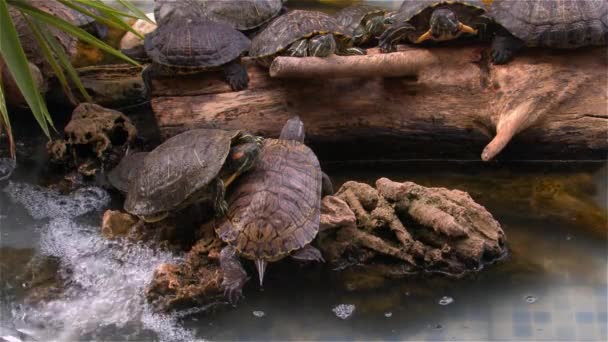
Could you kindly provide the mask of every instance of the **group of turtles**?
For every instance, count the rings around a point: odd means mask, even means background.
[[[332,54],[354,55],[366,53],[360,48],[377,43],[384,51],[391,51],[396,42],[420,43],[427,40],[442,41],[464,36],[478,35],[483,40],[492,40],[494,63],[505,63],[523,46],[540,46],[563,48],[606,44],[608,29],[607,0],[462,1],[408,0],[395,12],[367,5],[358,5],[345,8],[333,16],[321,12],[300,10],[286,11],[282,0],[265,0],[245,1],[157,0],[155,11],[158,28],[145,37],[144,47],[126,51],[140,58],[150,58],[152,62],[143,75],[148,87],[152,76],[160,74],[196,73],[205,70],[222,68],[227,81],[234,90],[244,89],[248,83],[247,72],[238,61],[245,53],[267,66],[277,55],[322,57]],[[264,139],[241,132],[216,129],[194,129],[172,137],[152,151],[128,155],[109,175],[110,182],[126,193],[125,210],[147,222],[158,221],[190,205],[204,203],[210,206],[217,215],[216,233],[227,245],[220,254],[220,265],[224,273],[223,286],[231,303],[238,299],[247,276],[238,259],[240,255],[255,261],[261,285],[267,264],[290,255],[296,259],[322,261],[321,252],[309,245],[319,230],[321,195],[332,193],[331,181],[321,170],[317,157],[304,143],[304,125],[296,115],[287,121],[278,139]]]
[[[406,0],[397,11],[363,4],[353,5],[339,11],[333,16],[319,11],[287,10],[284,5],[285,0],[156,0],[155,11],[158,28],[146,36],[143,47],[124,52],[134,57],[151,60],[151,65],[144,71],[144,80],[149,87],[152,76],[190,74],[212,69],[223,69],[227,80],[233,90],[241,90],[247,87],[248,79],[246,71],[239,63],[241,56],[248,55],[267,67],[277,55],[283,55],[300,57],[309,56],[325,57],[335,53],[339,55],[365,55],[365,48],[377,43],[383,52],[391,52],[398,41],[417,44],[429,41],[444,41],[464,37],[476,37],[483,41],[492,42],[492,59],[495,64],[507,63],[523,47],[574,48],[590,45],[605,45],[608,39],[608,3],[604,0],[466,0],[457,1]]]
[[[191,205],[204,205],[215,211],[216,234],[228,245],[220,252],[220,263],[224,276],[223,286],[230,301],[236,302],[248,277],[238,259],[240,255],[254,261],[262,284],[267,263],[279,260],[289,255],[297,260],[322,261],[321,253],[309,244],[319,231],[320,215],[320,206],[322,195],[333,193],[331,181],[321,170],[319,162],[313,151],[304,144],[305,133],[303,122],[295,115],[284,126],[278,139],[263,139],[238,130],[200,129],[189,130],[170,138],[150,152],[138,152],[127,155],[108,175],[110,183],[126,194],[124,209],[145,222],[157,222]],[[227,196],[225,190],[229,185],[230,189]]]

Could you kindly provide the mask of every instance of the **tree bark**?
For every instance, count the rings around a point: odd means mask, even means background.
[[[604,48],[593,48],[570,51],[530,50],[503,67],[489,64],[487,46],[403,48],[389,55],[373,55],[377,50],[369,50],[370,56],[331,57],[322,61],[313,57],[296,59],[279,56],[269,74],[286,78],[273,78],[252,60],[244,59],[250,78],[249,89],[232,93],[219,72],[184,78],[154,79],[152,105],[162,136],[166,138],[188,129],[204,127],[237,128],[275,138],[288,117],[297,113],[305,123],[308,142],[325,159],[460,158],[490,160],[503,151],[501,157],[507,159],[605,159],[608,151],[607,62]],[[396,75],[403,77],[374,77]]]

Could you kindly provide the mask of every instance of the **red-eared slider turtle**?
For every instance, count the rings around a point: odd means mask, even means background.
[[[240,57],[249,49],[250,41],[245,35],[226,24],[213,22],[203,19],[189,17],[182,20],[168,21],[158,26],[156,30],[145,36],[143,51],[141,46],[122,51],[141,60],[143,55],[151,59],[152,63],[141,73],[148,92],[151,88],[151,79],[156,76],[172,76],[188,74],[194,74],[210,70],[223,69],[226,80],[233,90],[241,90],[246,88],[248,83],[248,77],[246,69],[240,64]]]
[[[149,152],[136,152],[127,155],[122,158],[118,165],[111,170],[107,175],[108,182],[116,189],[125,194],[127,193],[130,180],[134,178],[148,153]]]
[[[322,188],[325,194],[333,192],[328,178],[323,177],[319,162],[313,151],[304,144],[304,125],[297,116],[286,122],[279,139],[266,139],[262,148],[258,162],[250,172],[241,177],[228,196],[229,208],[225,220],[215,229],[220,238],[228,244],[220,254],[220,263],[224,273],[223,285],[229,300],[234,303],[239,297],[247,276],[238,259],[239,255],[255,261],[261,286],[267,263],[279,260],[289,255],[300,260],[323,261],[321,253],[309,244],[317,234],[319,229]]]
[[[349,6],[338,11],[334,16],[343,28],[344,32],[352,37],[353,43],[356,46],[362,45],[368,42],[370,39],[379,37],[385,31],[385,16],[388,12],[388,10],[384,8],[371,5],[358,4]]]
[[[489,13],[497,23],[501,25],[503,29],[498,32],[492,44],[492,57],[495,64],[502,64],[508,62],[518,50],[525,46],[567,49],[593,45],[606,45],[608,41],[608,0],[533,0],[504,1],[494,0],[490,6]]]
[[[485,16],[484,3],[480,0],[452,1],[422,0],[414,0],[410,1],[404,1],[399,10],[388,19],[391,24],[379,38],[379,46],[384,51],[391,51],[395,42],[405,39],[412,43],[420,43],[427,40],[442,41],[455,39],[464,34],[485,35],[487,25],[492,22],[490,18]]]
[[[250,31],[258,28],[268,22],[281,13],[283,6],[283,0],[184,0],[180,1],[170,0],[156,0],[154,11],[156,20],[160,24],[170,20],[180,20],[184,17],[188,17],[194,15],[213,21],[225,23],[240,31]]]
[[[279,55],[284,55],[298,57],[312,56],[325,57],[333,53],[342,54],[365,54],[362,50],[351,47],[352,42],[351,37],[343,33],[341,26],[336,19],[327,14],[317,11],[295,10],[277,18],[253,39],[249,55],[255,58],[263,65],[269,66],[274,58]]]
[[[257,159],[261,138],[245,134],[240,131],[229,131],[217,129],[195,129],[177,135],[167,140],[145,156],[142,164],[133,177],[128,180],[128,189],[124,207],[127,212],[138,216],[147,222],[162,220],[170,212],[178,210],[196,202],[211,201],[217,214],[221,215],[225,212],[224,189],[238,176],[252,167]]]

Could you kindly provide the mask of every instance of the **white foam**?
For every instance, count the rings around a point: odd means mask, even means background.
[[[110,197],[106,191],[97,187],[90,187],[82,188],[68,195],[63,195],[56,191],[25,183],[18,183],[10,181],[3,191],[7,194],[12,201],[23,205],[31,217],[38,220],[47,218],[70,217],[76,217],[84,214],[88,212],[101,209],[109,203]]]

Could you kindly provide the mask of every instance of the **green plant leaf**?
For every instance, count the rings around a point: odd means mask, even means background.
[[[139,66],[140,64],[102,41],[93,36],[87,32],[62,19],[33,7],[26,3],[16,0],[1,0],[6,1],[10,4],[15,6],[18,10],[29,15],[38,20],[68,33],[100,49],[109,54],[113,55],[130,63]]]
[[[133,18],[138,19],[143,19],[136,14],[124,12],[119,10],[104,3],[100,1],[90,0],[70,0],[71,2],[80,4],[87,7],[94,8],[105,14],[107,13],[111,13],[116,16],[121,16]]]
[[[0,53],[4,59],[5,64],[31,110],[36,120],[46,136],[50,138],[49,125],[53,126],[51,118],[45,103],[32,77],[27,60],[13,22],[9,13],[6,0],[0,0]]]
[[[120,17],[113,14],[109,12],[101,13],[104,15],[99,15],[94,12],[89,10],[85,7],[83,7],[76,5],[74,0],[56,0],[58,1],[66,6],[93,18],[97,21],[104,24],[108,26],[114,27],[122,30],[131,32],[138,36],[138,37],[142,39],[144,38],[137,30],[133,29],[130,25],[123,21]],[[105,15],[106,17],[102,16]]]
[[[3,127],[6,132],[8,140],[9,145],[10,157],[14,160],[16,159],[16,155],[15,146],[13,138],[12,131],[7,108],[3,91],[2,78],[0,73],[0,135],[2,132]]]
[[[157,24],[152,20],[142,11],[134,5],[128,0],[117,0],[120,4],[127,8],[130,12],[135,13],[138,17],[138,18],[146,21],[152,24]],[[97,1],[101,2],[100,0]]]

